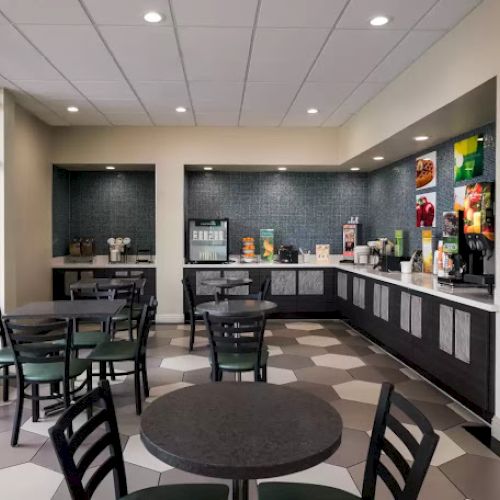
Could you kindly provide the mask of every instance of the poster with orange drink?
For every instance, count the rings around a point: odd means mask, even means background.
[[[482,234],[492,241],[494,240],[493,213],[493,183],[487,182],[482,182],[467,185],[466,188],[464,204],[464,234]]]

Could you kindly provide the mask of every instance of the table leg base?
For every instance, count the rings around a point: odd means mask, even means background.
[[[248,480],[232,480],[232,500],[248,500]]]

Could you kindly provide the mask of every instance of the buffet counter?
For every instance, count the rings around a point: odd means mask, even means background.
[[[154,268],[156,267],[154,255],[153,258],[153,262],[149,263],[135,263],[136,257],[135,255],[128,255],[128,263],[110,263],[107,255],[96,255],[91,263],[84,263],[78,262],[74,263],[66,262],[64,257],[56,257],[52,258],[51,265],[52,269],[79,269],[112,268],[120,269],[127,268]]]

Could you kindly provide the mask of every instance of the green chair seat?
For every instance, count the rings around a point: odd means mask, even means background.
[[[99,331],[83,331],[79,332],[75,332],[73,335],[73,344],[74,348],[79,349],[90,349],[105,341],[109,340],[109,336],[105,332]],[[58,344],[63,344],[66,340],[62,339],[54,342]]]
[[[289,483],[271,482],[269,483],[263,483],[258,486],[258,496],[259,500],[360,500],[360,497],[338,489],[320,485],[297,483]]]
[[[12,349],[13,348],[7,347],[0,349],[0,365],[10,364],[14,364],[14,357]]]
[[[54,363],[27,363],[23,365],[24,378],[27,382],[42,383],[48,383],[63,380],[64,374],[64,362],[56,362]],[[69,374],[70,378],[75,378],[87,370],[91,365],[90,361],[86,359],[76,359],[71,359]]]
[[[96,346],[94,350],[89,355],[87,358],[96,361],[120,361],[133,360],[135,357],[137,343],[133,341],[107,341]]]
[[[112,328],[116,331],[124,331],[129,329],[129,323],[128,316],[124,319],[119,319],[119,316],[113,318],[113,323]],[[131,325],[132,329],[136,329],[137,327],[137,320],[132,320]]]
[[[134,492],[123,497],[120,500],[209,500],[228,500],[229,489],[226,485],[210,484],[177,484],[175,485],[165,485],[147,488]]]
[[[132,307],[132,319],[136,320],[140,320],[141,315],[142,313],[143,305],[139,304],[134,304]],[[123,307],[117,315],[116,317],[122,318],[122,320],[128,320],[128,316],[130,309],[130,305],[129,307],[128,305]]]
[[[220,369],[228,371],[249,371],[254,370],[256,362],[256,353],[219,353],[218,356],[219,365]],[[263,348],[261,356],[261,360],[260,367],[267,365],[268,356],[268,352]]]

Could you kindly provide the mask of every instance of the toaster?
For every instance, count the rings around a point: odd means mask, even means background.
[[[278,261],[281,263],[298,263],[298,250],[292,245],[282,245],[278,251]]]

